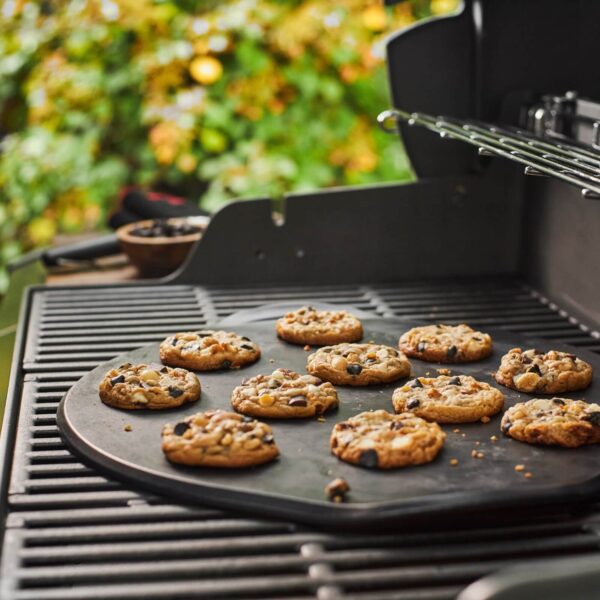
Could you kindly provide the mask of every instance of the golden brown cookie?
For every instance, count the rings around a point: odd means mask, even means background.
[[[202,412],[186,417],[174,425],[168,424],[162,428],[162,450],[170,462],[188,465],[230,468],[251,467],[272,461],[279,453],[269,426],[254,419],[231,412],[217,410]]]
[[[318,311],[312,307],[306,306],[293,312],[289,312],[277,321],[276,330],[279,337],[289,342],[302,345],[330,345],[345,342],[354,342],[360,340],[363,335],[363,329],[360,321],[345,310],[337,311]]]
[[[202,331],[178,333],[167,338],[160,344],[160,358],[163,363],[170,366],[177,366],[199,371],[208,371],[222,369],[236,369],[255,362],[260,358],[260,347],[248,338],[231,332],[207,330]]]
[[[574,448],[586,444],[600,443],[600,406],[596,404],[589,404],[582,401],[558,398],[551,399],[535,399],[512,406],[505,412],[501,424],[502,431],[507,435],[517,440],[531,444],[552,445]]]
[[[153,364],[149,365],[125,363],[119,367],[108,372],[100,383],[99,392],[101,400],[106,404],[115,408],[128,409],[166,409],[180,406],[189,402],[194,402],[199,399],[201,391],[200,383],[196,375],[184,369],[177,368],[173,369],[162,365]]]
[[[545,393],[552,394],[580,390],[589,386],[592,380],[593,371],[591,365],[572,354],[552,350],[546,353],[533,349],[523,351],[519,348],[514,348],[502,357],[500,366],[495,374],[496,381],[505,386],[522,392],[533,393]]]
[[[408,382],[403,386],[395,390],[392,399],[395,411],[399,413],[408,411],[427,420],[443,423],[451,423],[474,422],[498,413],[502,409],[504,401],[504,396],[499,390],[470,376],[439,376],[434,378],[420,377]]]
[[[492,341],[490,335],[474,330],[466,324],[453,326],[439,324],[417,327],[409,330],[400,337],[399,344],[400,349],[408,356],[431,362],[450,363],[463,363],[477,361],[485,358],[492,353]]]
[[[322,414],[331,408],[338,406],[338,398],[336,390],[331,383],[322,381],[311,375],[301,375],[287,369],[277,369],[270,375],[258,375],[243,381],[241,385],[235,388],[232,393],[231,402],[234,409],[240,413],[256,417],[279,418],[304,418]]]
[[[410,413],[394,415],[382,410],[377,410],[359,414],[335,425],[330,438],[331,452],[340,459],[346,462],[368,468],[388,469],[431,462],[438,454],[444,443],[445,435],[437,423],[428,422]]]
[[[358,386],[387,383],[410,375],[410,363],[403,353],[388,346],[373,344],[348,344],[345,343],[321,348],[314,353],[308,356],[307,369],[311,374],[336,384]]]

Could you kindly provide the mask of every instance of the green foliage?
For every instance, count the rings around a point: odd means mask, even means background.
[[[456,0],[415,0],[384,10],[378,0],[228,0],[224,2],[189,0],[67,0],[52,2],[14,1],[4,3],[0,19],[0,146],[0,294],[5,283],[4,264],[31,247],[51,243],[56,232],[100,228],[123,185],[167,186],[215,211],[228,199],[261,196],[279,197],[290,191],[411,178],[410,169],[398,141],[379,132],[374,125],[375,115],[389,103],[385,73],[382,64],[382,40],[387,33],[412,23],[415,18],[453,9]]]

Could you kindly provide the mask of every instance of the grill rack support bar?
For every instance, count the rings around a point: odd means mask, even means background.
[[[517,129],[511,129],[483,123],[440,116],[436,117],[417,112],[410,113],[399,109],[391,109],[381,112],[376,119],[381,129],[388,134],[397,134],[398,122],[402,121],[411,126],[417,125],[439,134],[441,138],[458,140],[477,147],[480,155],[491,156],[499,156],[525,166],[525,174],[548,176],[564,181],[581,189],[584,197],[590,199],[600,199],[600,154],[585,148],[564,143],[550,143]]]

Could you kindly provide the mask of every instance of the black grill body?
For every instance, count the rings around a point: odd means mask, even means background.
[[[437,600],[454,598],[470,582],[501,568],[536,559],[550,562],[556,557],[599,556],[598,507],[589,504],[570,509],[533,507],[508,513],[463,514],[444,522],[416,522],[409,527],[354,533],[334,532],[195,506],[177,505],[100,475],[71,454],[60,438],[55,418],[58,401],[75,381],[92,368],[121,353],[161,339],[176,330],[201,327],[233,314],[272,302],[323,302],[355,307],[380,316],[505,328],[529,337],[551,339],[600,353],[598,300],[600,277],[596,262],[600,252],[600,203],[585,198],[564,183],[524,176],[513,164],[483,158],[454,142],[438,142],[420,133],[405,135],[419,173],[432,176],[415,184],[337,190],[286,197],[283,218],[272,219],[269,199],[232,203],[217,214],[182,270],[159,284],[95,287],[30,289],[24,299],[2,437],[2,542],[0,596],[3,600],[229,598],[348,600]],[[502,0],[471,1],[457,17],[425,23],[393,39],[388,47],[392,89],[397,106],[465,116],[478,116],[475,108],[496,113],[516,87],[495,74],[519,69],[513,53],[492,52],[503,28],[491,29],[491,18],[509,18]],[[539,83],[534,69],[524,70],[520,88],[545,92],[552,81],[561,87],[565,70],[553,69],[561,77],[551,80],[543,54]],[[569,15],[585,29],[595,23],[593,1],[569,2]],[[524,19],[544,18],[551,1],[529,0],[518,4]],[[475,93],[483,81],[472,73],[497,77],[494,95]],[[551,37],[573,47],[579,29],[571,22],[564,35]],[[476,50],[480,41],[491,44],[483,55]],[[579,46],[597,41],[597,36],[586,36]],[[422,98],[445,102],[430,107]]]

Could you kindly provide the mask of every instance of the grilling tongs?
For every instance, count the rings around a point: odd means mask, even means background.
[[[458,140],[478,147],[479,155],[499,156],[525,165],[525,173],[530,175],[550,176],[580,187],[584,198],[600,199],[600,152],[594,151],[592,147],[563,141],[543,140],[529,132],[507,126],[499,126],[473,120],[465,120],[444,116],[435,117],[419,112],[409,112],[396,108],[382,111],[376,119],[382,130],[390,134],[397,134],[399,122],[403,121],[412,126],[419,125],[439,134],[443,138]]]

